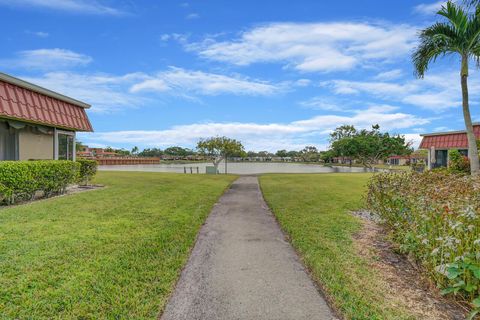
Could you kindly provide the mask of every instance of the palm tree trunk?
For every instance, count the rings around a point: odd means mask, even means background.
[[[471,175],[480,175],[480,167],[478,151],[476,140],[473,129],[469,106],[468,81],[468,57],[464,55],[462,58],[461,83],[462,91],[462,105],[465,124],[468,142],[468,154],[470,159],[471,171]]]

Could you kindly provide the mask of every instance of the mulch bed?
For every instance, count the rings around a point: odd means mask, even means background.
[[[95,185],[91,185],[85,186],[75,185],[68,187],[65,193],[49,197],[50,198],[45,198],[43,194],[41,192],[37,193],[34,200],[23,201],[12,205],[0,205],[0,210],[2,209],[24,204],[37,202],[39,201],[56,198],[78,193],[83,192],[95,190],[104,188],[106,186],[97,184]]]
[[[383,281],[389,295],[388,300],[395,304],[406,306],[409,311],[415,314],[416,319],[461,320],[465,319],[468,314],[468,306],[464,304],[442,296],[439,291],[431,281],[425,277],[422,268],[412,261],[406,256],[398,253],[394,244],[387,239],[388,232],[378,223],[379,219],[368,212],[364,211],[357,211],[351,213],[363,220],[363,229],[356,235],[354,239],[357,251],[360,255],[366,257],[371,263],[371,267],[376,270]]]

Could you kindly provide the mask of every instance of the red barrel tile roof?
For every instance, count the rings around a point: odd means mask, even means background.
[[[468,143],[467,136],[465,131],[458,131],[454,132],[450,132],[435,134],[424,135],[422,141],[420,145],[420,149],[429,149],[433,146],[437,149],[446,149],[453,148],[468,149]],[[474,133],[477,139],[480,139],[480,124],[474,124]]]
[[[8,82],[0,79],[0,117],[25,121],[60,128],[68,129],[78,131],[84,131],[91,132],[93,129],[86,113],[85,108],[51,96],[25,88],[19,85]],[[16,79],[19,83],[22,80]],[[49,90],[43,89],[46,93]]]

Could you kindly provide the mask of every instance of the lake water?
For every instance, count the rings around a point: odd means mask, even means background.
[[[254,163],[256,162],[248,163],[227,163],[227,172],[231,174],[252,174],[275,173],[322,173],[351,172],[370,172],[372,171],[361,167],[329,167],[316,164],[279,163]],[[200,174],[205,174],[206,170],[206,166],[212,166],[212,163],[194,163],[190,164],[169,164],[129,165],[105,165],[99,166],[99,170],[106,171],[132,171],[155,172],[163,172],[180,173],[189,172],[197,173],[197,167]],[[223,163],[219,165],[219,173],[225,173],[225,165]]]

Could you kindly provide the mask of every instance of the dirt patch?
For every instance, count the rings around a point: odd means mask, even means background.
[[[353,214],[361,218],[364,223],[363,229],[354,237],[356,251],[362,256],[367,258],[371,263],[371,267],[375,269],[381,277],[387,288],[388,300],[397,305],[403,306],[413,314],[414,314],[416,319],[461,320],[465,319],[468,314],[467,307],[442,296],[439,291],[426,277],[422,276],[422,270],[405,256],[395,252],[395,248],[391,242],[386,239],[386,231],[376,222],[376,218],[371,216],[365,212],[354,212]]]

